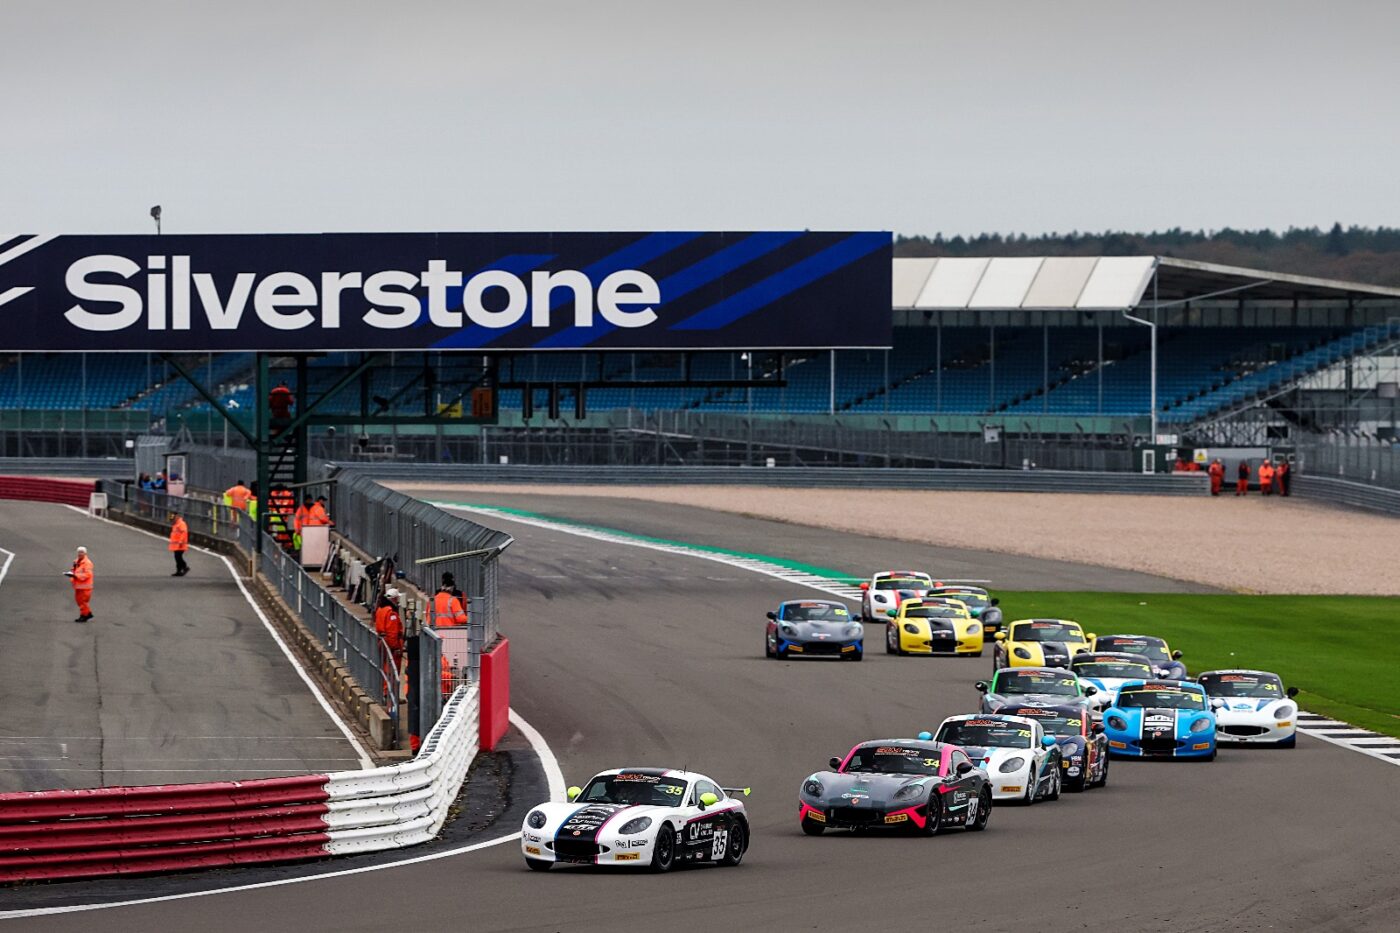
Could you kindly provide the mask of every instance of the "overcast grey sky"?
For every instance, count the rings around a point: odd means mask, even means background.
[[[1354,224],[1400,224],[1400,3],[1392,2],[864,2],[435,2],[87,2],[0,0],[0,232],[147,232],[149,205],[164,205],[167,232],[851,228],[913,233]]]

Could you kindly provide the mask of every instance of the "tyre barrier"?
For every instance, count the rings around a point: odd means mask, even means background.
[[[66,504],[86,509],[95,486],[92,481],[51,479],[22,476],[0,476],[0,499],[21,500]]]
[[[476,685],[457,688],[413,761],[369,770],[239,781],[0,794],[0,882],[60,880],[302,860],[407,847],[431,840],[441,829],[478,750],[480,702]]]

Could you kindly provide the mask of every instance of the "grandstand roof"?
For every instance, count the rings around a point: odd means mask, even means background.
[[[1156,297],[1159,302],[1177,302],[1227,296],[1247,300],[1400,300],[1400,289],[1154,256],[1120,257],[980,257],[896,258],[893,263],[893,307],[897,309],[942,310],[1048,310],[1115,311],[1140,306],[1156,274]]]

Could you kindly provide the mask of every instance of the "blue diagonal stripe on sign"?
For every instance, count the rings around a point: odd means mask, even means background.
[[[800,237],[803,233],[786,231],[753,234],[658,282],[661,298],[660,307],[757,259]],[[616,325],[599,319],[592,328],[574,328],[556,333],[537,345],[542,348],[575,348],[584,346],[617,329]]]
[[[695,232],[659,232],[647,235],[581,270],[595,285],[609,274],[624,269],[640,266],[693,240],[702,234]],[[519,323],[509,328],[488,328],[472,325],[437,342],[436,348],[483,347],[530,320],[529,310]],[[551,312],[570,301],[567,290],[560,289],[551,296]]]
[[[516,275],[523,275],[543,265],[553,258],[555,254],[513,254],[487,264],[466,276],[464,280],[482,272],[491,271],[504,271]],[[448,311],[458,310],[462,307],[464,286],[448,287],[445,292],[445,306]],[[421,327],[429,324],[428,311],[428,300],[426,295],[420,299],[420,314],[413,327]]]
[[[883,233],[857,233],[711,306],[672,326],[672,330],[714,330],[724,327],[821,278],[873,252],[890,245],[890,234]]]

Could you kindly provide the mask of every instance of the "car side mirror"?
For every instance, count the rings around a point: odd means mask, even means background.
[[[1087,697],[1091,697],[1097,695],[1099,691],[1096,687],[1090,686],[1086,686],[1084,689],[1084,695]]]
[[[1042,736],[1042,745],[1048,748],[1054,746],[1058,743],[1055,738],[1048,735]]]
[[[1173,660],[1179,660],[1183,656],[1181,650],[1174,650],[1171,655]]]
[[[828,762],[830,769],[835,770],[839,770],[842,759],[833,755]]]
[[[1087,633],[1085,636],[1086,641],[1093,641],[1097,637],[1095,633]],[[1082,651],[1079,653],[1083,653]]]
[[[1104,728],[1101,722],[1094,722],[1091,726],[1091,730],[1090,730],[1092,734],[1099,734],[1103,732]]]
[[[956,773],[959,775],[964,775],[972,771],[974,767],[969,761],[960,761],[956,767]]]
[[[997,631],[994,636],[994,640],[1000,642],[1007,640],[1007,633],[1004,631]]]
[[[989,684],[985,681],[977,681],[975,684],[975,688],[980,692],[985,693],[989,690]]]
[[[581,793],[581,788],[577,786],[570,786],[567,790],[566,794],[567,796],[567,800],[571,802],[577,799],[577,798]]]
[[[1285,691],[1285,695],[1290,698],[1295,698],[1298,694],[1298,688],[1294,687],[1288,687]]]
[[[886,610],[886,615],[892,619],[898,617],[898,611],[895,609]]]
[[[774,611],[768,611],[766,614],[766,618],[776,621],[778,617]]]
[[[992,597],[988,603],[992,606],[999,606],[999,598]]]
[[[1211,698],[1210,705],[1213,709],[1220,709],[1225,707],[1225,701],[1221,697]]]
[[[713,792],[706,792],[700,796],[699,803],[701,810],[713,806],[718,803],[718,798]]]
[[[870,587],[869,581],[860,583],[859,588],[863,591],[868,591]]]

